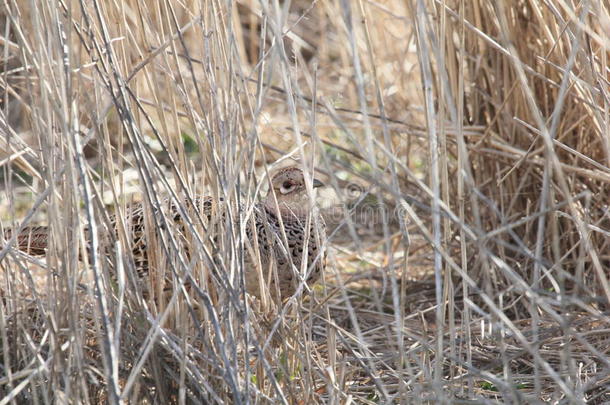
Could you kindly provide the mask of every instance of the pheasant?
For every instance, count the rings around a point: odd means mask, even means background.
[[[274,262],[279,285],[276,287],[275,277],[265,277],[264,282],[268,280],[270,292],[278,287],[282,299],[294,294],[301,280],[297,275],[303,268],[306,272],[305,281],[309,284],[315,283],[320,277],[326,265],[325,240],[326,235],[324,222],[316,207],[312,207],[306,189],[304,173],[299,167],[294,166],[278,170],[272,177],[271,184],[273,191],[269,191],[266,197],[253,208],[252,222],[246,225],[246,243],[258,249],[258,255],[251,250],[244,254],[246,291],[251,295],[260,296],[260,283],[257,268],[259,262],[265,276]],[[128,235],[131,239],[132,253],[138,276],[143,279],[149,272],[149,250],[143,204],[139,203],[130,206],[127,213],[128,223]],[[24,227],[16,237],[16,245],[18,249],[32,255],[43,256],[48,247],[49,229],[45,226]],[[215,201],[210,197],[203,196],[195,198],[195,205],[206,218],[211,219]],[[173,204],[170,208],[171,218],[183,233],[187,228],[178,209]],[[110,216],[110,222],[114,232],[117,233],[117,216]],[[313,179],[312,187],[317,188],[324,185],[319,180]],[[7,241],[12,237],[13,230],[7,229],[4,236]],[[303,267],[303,259],[307,263]]]

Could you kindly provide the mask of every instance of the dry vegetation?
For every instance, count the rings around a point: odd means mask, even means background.
[[[26,256],[5,243],[0,251],[0,403],[396,403],[438,402],[475,403],[603,403],[610,400],[610,64],[610,12],[607,1],[539,0],[457,1],[453,0],[177,1],[6,0],[0,4],[0,142],[4,192],[0,195],[4,228],[43,223],[51,226],[51,244],[44,259]],[[223,198],[223,206],[239,219],[264,192],[266,167],[299,157],[325,177],[329,186],[320,198],[329,226],[330,261],[325,279],[310,292],[282,303],[243,296],[241,242],[245,230],[227,223],[219,240],[207,238],[200,218],[187,201],[197,193]],[[190,236],[182,239],[163,216],[147,215],[155,228],[155,272],[148,280],[151,296],[142,296],[124,232],[109,240],[108,214],[123,213],[131,201],[144,201],[148,211],[168,198],[180,201],[190,215]],[[99,250],[84,254],[83,226],[94,227]]]

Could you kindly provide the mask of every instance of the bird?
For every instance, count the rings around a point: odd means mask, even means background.
[[[244,270],[246,290],[249,294],[260,298],[264,283],[271,293],[278,290],[280,298],[284,299],[294,295],[302,281],[312,286],[319,280],[326,266],[326,230],[323,218],[315,204],[311,204],[309,195],[307,191],[305,175],[300,166],[290,166],[276,170],[271,177],[270,188],[266,196],[254,205],[250,221],[245,228],[245,240],[241,247],[247,252],[244,256]],[[125,213],[128,236],[131,240],[131,251],[138,278],[146,278],[150,271],[150,245],[147,239],[149,232],[145,227],[154,225],[144,219],[145,206],[141,203],[136,203],[129,206]],[[15,244],[18,249],[33,256],[43,256],[49,246],[49,226],[32,226],[19,229],[16,238]],[[212,219],[213,213],[221,205],[210,196],[197,196],[194,200],[194,204],[208,220]],[[170,203],[170,217],[182,234],[189,229],[183,221],[183,216],[174,203]],[[110,228],[117,237],[119,217],[115,214],[110,216]],[[9,228],[4,231],[4,240],[10,240],[16,230]],[[313,178],[312,184],[313,189],[325,186],[320,180]],[[91,243],[87,242],[87,250],[90,255]],[[215,232],[216,227],[207,227],[208,231]],[[216,240],[219,235],[212,235],[212,240]],[[270,273],[274,265],[276,272]],[[89,232],[85,227],[85,236]]]

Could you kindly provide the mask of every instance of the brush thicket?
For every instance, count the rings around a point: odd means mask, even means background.
[[[470,1],[309,1],[57,2],[43,0],[26,4],[11,0],[0,8],[2,89],[0,130],[3,170],[2,220],[6,228],[48,223],[51,240],[44,259],[30,257],[6,245],[1,249],[0,404],[68,400],[86,403],[244,403],[384,403],[473,400],[521,403],[538,400],[601,403],[608,400],[607,346],[610,252],[610,148],[608,88],[609,9],[604,2]],[[325,279],[306,294],[284,302],[246,297],[243,290],[243,227],[237,226],[268,187],[268,165],[281,166],[294,158],[315,169],[329,186],[319,199],[329,228],[331,255]],[[142,201],[148,227],[153,273],[141,282],[130,250],[128,206]],[[229,215],[212,224],[199,215],[190,198],[201,193],[215,198]],[[187,220],[187,233],[173,225],[168,201],[178,202]],[[108,216],[122,217],[115,234]],[[214,239],[206,229],[219,229]],[[88,253],[88,242],[99,247]]]

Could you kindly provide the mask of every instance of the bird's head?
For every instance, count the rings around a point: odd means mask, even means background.
[[[269,192],[266,199],[266,206],[275,212],[275,203],[273,193],[277,199],[278,206],[282,212],[286,210],[297,215],[305,214],[309,212],[311,204],[307,192],[305,178],[304,174],[300,167],[294,166],[280,169],[271,176],[271,183],[274,193]],[[312,181],[312,188],[316,188],[324,186],[322,182],[315,178]]]

